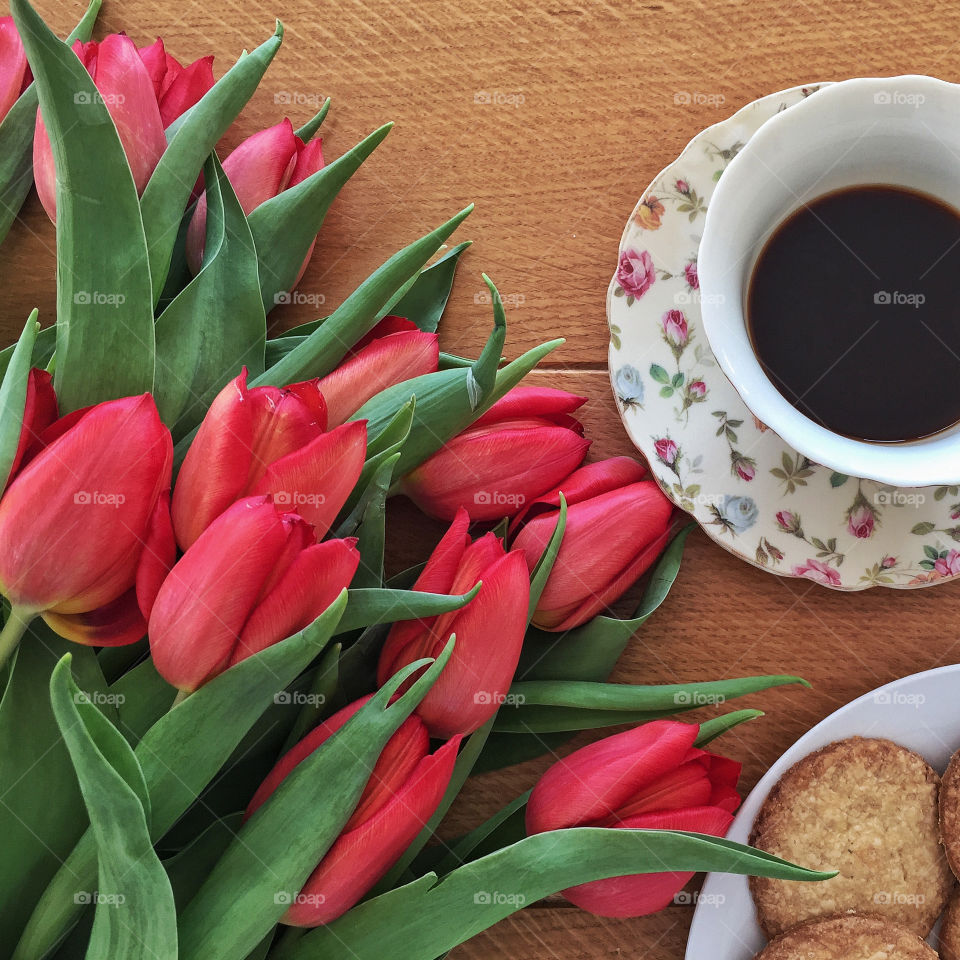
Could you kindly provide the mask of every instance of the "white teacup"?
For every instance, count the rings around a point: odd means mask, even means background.
[[[702,316],[707,337],[721,367],[752,412],[800,453],[841,473],[899,486],[950,485],[960,483],[960,423],[930,437],[899,443],[871,443],[836,434],[804,415],[779,392],[761,367],[750,342],[745,308],[748,283],[755,263],[768,237],[791,213],[817,197],[838,189],[864,184],[889,184],[923,191],[960,210],[960,86],[922,75],[890,78],[862,78],[831,84],[764,123],[725,170],[710,201],[698,258]],[[896,357],[890,357],[890,377],[898,376]]]

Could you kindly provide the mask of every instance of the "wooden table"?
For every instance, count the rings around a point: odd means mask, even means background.
[[[477,241],[464,259],[442,330],[443,349],[475,355],[489,331],[489,306],[474,303],[485,270],[510,300],[508,355],[562,334],[567,343],[549,357],[537,379],[590,396],[584,415],[595,458],[632,452],[614,409],[607,382],[604,298],[623,224],[646,185],[697,131],[761,95],[802,82],[915,72],[960,81],[960,9],[923,0],[911,3],[664,0],[556,2],[396,0],[387,2],[279,0],[273,5],[214,0],[198,3],[106,0],[100,31],[126,30],[141,45],[161,34],[176,57],[188,60],[212,51],[218,77],[244,47],[252,48],[272,32],[274,14],[287,26],[285,45],[231,140],[278,121],[288,109],[296,126],[329,94],[334,104],[324,127],[325,152],[332,159],[387,119],[397,128],[334,203],[302,287],[335,305],[389,254],[473,200],[478,206],[459,235]],[[829,592],[811,583],[777,578],[742,563],[697,533],[690,539],[679,580],[666,603],[626,652],[614,678],[626,682],[672,682],[774,672],[807,676],[815,689],[786,688],[744,700],[768,715],[724,738],[724,749],[745,763],[744,786],[750,787],[779,754],[821,717],[878,683],[956,660],[960,583],[912,593],[875,589],[852,595]],[[559,902],[547,902],[519,913],[454,952],[460,960],[506,956],[571,959],[616,956],[671,960],[682,957],[691,909],[679,905],[647,919],[602,921]],[[9,342],[35,304],[48,322],[53,316],[53,231],[33,197],[0,253],[3,343]],[[474,824],[533,783],[546,759],[477,778],[457,803],[446,828],[451,836]],[[442,528],[413,522],[413,512],[399,503],[390,522],[406,557],[423,556]],[[41,0],[40,11],[65,34],[80,13],[78,0]],[[283,307],[269,317],[279,327],[314,318],[311,308]],[[721,106],[676,106],[677,91],[703,92]]]

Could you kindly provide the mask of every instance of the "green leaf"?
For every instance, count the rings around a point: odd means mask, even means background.
[[[702,748],[724,733],[745,722],[765,716],[762,711],[751,709],[735,711],[700,723],[700,731],[694,745]]]
[[[302,631],[246,659],[210,681],[156,722],[135,748],[153,801],[151,831],[154,839],[162,838],[222,767],[255,721],[274,701],[276,693],[291,683],[324,648],[343,613],[346,597],[345,591],[320,617]],[[96,881],[96,847],[90,832],[81,838],[38,901],[16,952],[18,960],[45,956],[50,949],[75,922],[83,907],[74,903],[73,892]]]
[[[914,525],[911,529],[911,533],[915,535],[925,536],[932,532],[936,529],[936,524],[928,521],[926,522],[921,522]]]
[[[305,143],[313,138],[323,123],[329,111],[331,104],[331,98],[327,97],[316,115],[309,121],[295,131],[295,135]]]
[[[41,620],[33,622],[15,654],[0,706],[0,779],[2,799],[0,806],[0,833],[3,837],[3,856],[0,871],[0,956],[9,957],[37,899],[88,825],[75,775],[46,693],[53,668],[69,647],[75,649],[74,668],[87,693],[105,692],[92,649],[74,645],[53,634]],[[77,888],[75,883],[70,886],[70,897]]]
[[[535,835],[450,872],[441,880],[432,874],[357,906],[332,923],[307,933],[283,959],[289,960],[383,960],[383,931],[390,931],[390,960],[419,960],[440,955],[530,903],[568,887],[595,880],[624,875],[670,871],[717,871],[810,881],[826,879],[836,875],[798,867],[764,852],[723,839],[679,831],[588,828],[574,828]]]
[[[46,368],[54,354],[56,338],[56,324],[37,331],[30,366],[41,368]],[[17,347],[16,342],[0,351],[0,380],[4,376],[12,360]]]
[[[162,312],[156,323],[157,363],[155,397],[163,421],[172,427],[175,441],[198,425],[217,393],[246,366],[252,379],[263,373],[266,325],[257,276],[257,254],[242,208],[215,154],[211,154],[205,169],[207,208],[205,252],[202,269]]]
[[[57,359],[55,382],[61,414],[108,399],[151,391],[154,378],[154,337],[150,270],[136,187],[114,123],[89,74],[74,53],[50,31],[27,0],[12,0],[11,8],[33,71],[41,110],[51,143],[57,172]]]
[[[786,675],[772,675],[695,683],[660,685],[637,685],[568,680],[558,681],[518,681],[510,689],[515,708],[498,712],[497,731],[517,733],[568,731],[615,725],[664,717],[710,705],[722,704],[731,699],[779,686],[798,683],[808,685],[802,678]]]
[[[55,667],[49,683],[53,711],[72,760],[90,819],[98,853],[99,871],[96,907],[87,958],[109,957],[113,960],[177,960],[177,926],[174,899],[167,875],[153,849],[148,826],[149,801],[143,773],[128,743],[96,707],[79,697],[79,689],[70,677],[70,655],[66,655]],[[93,890],[80,893],[91,898]]]
[[[419,329],[428,332],[436,331],[450,295],[458,262],[463,252],[471,245],[471,241],[465,241],[455,246],[430,266],[421,271],[415,282],[407,292],[392,308],[392,312],[408,319],[415,323]]]
[[[939,559],[939,554],[937,550],[930,545],[924,545],[923,550],[926,557],[933,561]]]
[[[284,299],[294,287],[304,261],[321,227],[331,204],[341,189],[388,134],[393,124],[386,124],[371,134],[345,154],[309,177],[256,207],[248,218],[259,261],[259,275],[263,307],[267,312]]]
[[[561,491],[559,495],[559,510],[554,530],[531,575],[530,592],[530,600],[528,610],[528,623],[532,619],[559,552],[566,524],[567,514],[567,506],[566,499]]]
[[[158,300],[167,275],[184,211],[199,174],[207,158],[254,92],[282,42],[283,28],[278,20],[275,34],[251,53],[242,55],[234,66],[214,85],[194,107],[168,130],[169,143],[146,187],[140,202],[152,276],[151,306]]]
[[[325,651],[313,672],[313,676],[297,717],[289,732],[280,755],[284,754],[332,712],[331,706],[335,701],[339,680],[339,665],[342,648],[341,643],[334,643]]]
[[[358,287],[326,320],[318,329],[266,371],[253,385],[270,384],[280,386],[314,377],[322,377],[334,369],[351,347],[376,324],[379,312],[401,286],[418,272],[440,246],[473,209],[471,205],[435,230],[411,244],[390,258]]]
[[[842,486],[850,478],[846,475],[835,471],[830,474],[829,480],[831,487],[836,488]]]
[[[9,365],[0,384],[0,495],[9,481],[22,433],[30,369],[34,346],[39,326],[37,319],[38,311],[34,308],[17,343]]]
[[[397,674],[333,736],[293,769],[264,804],[249,819],[180,917],[181,960],[205,960],[214,955],[220,960],[243,960],[273,927],[287,909],[288,898],[296,894],[336,839],[357,803],[375,763],[390,737],[419,703],[440,674],[453,648],[452,642],[407,692],[390,702],[403,682],[430,661],[417,661]],[[291,824],[296,826],[297,843],[290,843]],[[317,803],[318,790],[322,790],[325,802]]]
[[[670,377],[665,368],[657,364],[651,364],[649,372],[651,377],[654,381],[664,385],[670,384]]]
[[[33,183],[33,143],[38,103],[36,87],[31,83],[23,92],[0,123],[0,243],[5,238],[23,203]],[[102,0],[92,0],[85,13],[65,42],[69,45],[76,39],[89,40]]]
[[[178,910],[182,910],[197,892],[205,879],[233,840],[239,829],[243,815],[241,811],[228,817],[217,820],[174,856],[165,860],[163,864],[168,876]]]
[[[400,456],[398,451],[382,463],[373,475],[358,505],[361,519],[356,531],[360,561],[357,571],[351,584],[353,588],[382,588],[384,576],[384,564],[386,500],[395,466]]]
[[[477,584],[469,592],[458,595],[437,594],[410,590],[390,589],[350,589],[347,607],[338,628],[338,634],[379,624],[405,620],[421,619],[461,609],[475,597],[481,588],[481,584]]]

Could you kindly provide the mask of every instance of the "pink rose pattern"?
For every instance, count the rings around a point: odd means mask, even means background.
[[[670,308],[658,318],[662,337],[677,361],[677,374],[671,374],[654,364],[650,371],[664,398],[675,393],[683,400],[676,417],[685,423],[690,406],[708,399],[708,382],[684,373],[679,367],[680,357],[694,338],[695,324],[684,310]],[[894,575],[911,586],[960,575],[960,550],[925,543],[922,558],[914,561],[885,554],[859,577],[861,582],[895,584]],[[809,545],[816,553],[790,568],[794,576],[802,577],[830,587],[844,586],[840,571],[845,555],[838,550],[837,537],[820,538],[806,536],[800,516],[795,511],[780,509],[772,516],[780,531]],[[659,276],[649,250],[629,247],[620,254],[614,292],[631,305],[648,292]],[[846,513],[845,533],[858,543],[875,537],[882,509],[864,497],[857,480],[857,494]],[[743,484],[753,482],[757,473],[756,461],[736,449],[736,431],[743,420],[730,420],[735,414],[717,411],[712,414],[720,419],[717,436],[724,436],[729,444],[732,477]],[[699,197],[687,177],[676,177],[656,192],[682,206],[675,209],[691,220],[705,212],[710,190]],[[815,474],[828,472],[798,456],[792,459],[785,452],[784,463],[773,469],[785,484],[784,497],[809,484]],[[681,452],[676,440],[662,436],[654,441],[655,458],[679,480]],[[696,253],[684,265],[658,271],[663,280],[682,277],[688,291],[700,290]],[[960,541],[960,525],[940,527],[930,520],[920,520],[912,530],[919,536],[941,534],[949,540]],[[777,565],[785,556],[783,551],[762,535],[757,543],[756,560],[760,565]],[[661,480],[667,492],[681,497],[683,508],[693,512],[695,505],[686,499],[691,488]],[[939,488],[934,499],[939,500],[948,493],[960,499],[960,488]],[[842,486],[849,478],[829,473],[830,487]],[[950,507],[949,520],[960,521],[960,501]],[[763,434],[768,428],[751,416],[757,432]],[[697,347],[697,363],[701,356],[701,347]]]

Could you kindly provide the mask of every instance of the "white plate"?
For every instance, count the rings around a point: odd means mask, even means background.
[[[895,680],[845,705],[811,729],[777,760],[744,801],[727,836],[734,841],[747,843],[754,820],[769,791],[792,764],[830,742],[856,735],[887,738],[920,754],[940,774],[960,743],[960,665],[949,665]],[[709,874],[700,892],[686,950],[686,960],[750,960],[767,943],[757,920],[746,877],[717,873]]]

